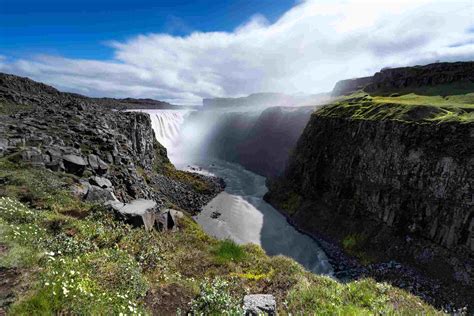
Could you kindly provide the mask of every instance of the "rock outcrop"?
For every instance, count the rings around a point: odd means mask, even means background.
[[[348,79],[342,80],[337,82],[334,88],[333,87],[332,96],[338,97],[339,96],[353,93],[357,91],[362,90],[369,84],[373,82],[373,77],[363,77],[361,78]]]
[[[195,212],[223,188],[219,180],[202,176],[192,176],[194,180],[208,188],[207,192],[197,192],[192,185],[185,180],[176,179],[165,173],[171,165],[168,159],[166,149],[156,141],[149,115],[141,112],[128,112],[112,111],[105,109],[93,99],[69,93],[63,93],[51,87],[28,79],[0,73],[0,103],[27,106],[12,114],[1,116],[0,127],[0,155],[23,161],[35,166],[72,174],[79,178],[72,189],[76,194],[88,201],[95,202],[119,201],[126,204],[141,199],[153,201],[159,211],[166,203],[178,204],[183,209]]]
[[[337,96],[350,94],[358,90],[363,90],[370,93],[388,93],[407,89],[413,91],[419,88],[423,88],[424,90],[428,87],[456,84],[461,88],[468,86],[472,89],[474,86],[474,62],[457,62],[453,63],[435,63],[422,66],[391,68],[386,68],[377,73],[373,76],[369,77],[350,79],[337,82],[333,90],[332,95]]]
[[[40,104],[44,105],[48,102],[62,100],[64,101],[79,100],[83,103],[92,104],[99,106],[104,109],[115,109],[119,110],[136,109],[174,109],[187,108],[182,106],[173,105],[167,102],[151,99],[142,99],[126,98],[122,99],[112,98],[89,98],[78,94],[61,92],[54,88],[45,84],[34,81],[28,78],[2,73],[0,73],[0,99],[18,104]]]
[[[367,244],[365,248],[381,258],[392,259],[412,265],[432,276],[452,284],[460,285],[464,292],[472,290],[474,283],[474,179],[474,125],[470,123],[444,123],[440,124],[407,122],[388,120],[359,120],[342,117],[327,117],[316,112],[312,116],[299,141],[284,176],[271,183],[266,199],[278,208],[283,209],[293,222],[302,229],[314,233],[321,233],[341,241],[350,236],[360,236]]]

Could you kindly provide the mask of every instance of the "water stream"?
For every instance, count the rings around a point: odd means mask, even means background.
[[[182,140],[190,141],[179,132],[185,129],[190,111],[180,110],[146,110],[151,116],[155,135],[160,143],[167,147],[170,159],[178,168],[217,176],[223,178],[227,184],[226,189],[212,200],[195,219],[207,233],[221,239],[229,238],[240,244],[253,243],[260,245],[269,255],[285,255],[294,259],[312,272],[320,274],[332,274],[332,268],[324,252],[315,240],[299,232],[287,222],[285,217],[263,200],[263,196],[266,192],[265,178],[250,171],[237,164],[207,157],[194,158],[185,150],[186,142]],[[194,125],[193,137],[198,139],[200,135],[207,135],[204,131],[197,130]],[[218,119],[217,113],[213,118]]]

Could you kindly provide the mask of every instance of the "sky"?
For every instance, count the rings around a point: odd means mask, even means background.
[[[474,60],[474,0],[267,0],[196,0],[192,1],[172,0],[155,1],[89,0],[0,0],[0,72],[12,73],[50,84],[61,90],[75,92],[90,96],[133,97],[149,97],[177,104],[201,104],[203,97],[235,97],[257,92],[282,92],[290,94],[312,94],[331,90],[336,82],[341,79],[370,75],[384,67],[406,66],[441,61]]]

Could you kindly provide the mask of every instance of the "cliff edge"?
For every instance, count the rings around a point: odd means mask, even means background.
[[[282,211],[300,228],[315,235],[323,235],[335,241],[350,255],[357,257],[370,271],[371,265],[394,260],[408,265],[435,279],[439,287],[440,300],[456,302],[461,305],[473,305],[472,297],[474,282],[474,146],[474,93],[468,93],[440,96],[401,92],[391,97],[372,95],[362,92],[343,97],[314,113],[299,140],[284,175],[271,183],[266,199]],[[403,73],[418,75],[427,69],[435,73],[428,82],[436,87],[435,83],[443,84],[447,82],[436,78],[458,78],[460,72],[444,74],[446,64],[424,68],[404,69]],[[387,78],[366,87],[388,87],[382,83],[401,71],[386,71],[374,76]],[[406,86],[395,81],[388,86],[392,89]],[[454,64],[456,69],[460,64],[469,66],[473,63]],[[399,82],[409,82],[408,77]]]

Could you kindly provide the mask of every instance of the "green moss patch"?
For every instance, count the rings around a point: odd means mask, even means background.
[[[433,96],[419,95],[412,93],[402,95],[378,96],[372,96],[362,93],[357,93],[352,95],[337,98],[334,103],[327,105],[315,112],[315,115],[330,117],[339,117],[363,120],[395,120],[407,122],[443,123],[447,122],[470,123],[474,122],[474,93],[464,95],[438,96]]]
[[[211,188],[208,183],[199,176],[199,175],[184,171],[176,169],[171,163],[166,163],[164,166],[163,174],[170,178],[175,180],[189,185],[196,191],[203,194],[210,193]]]

